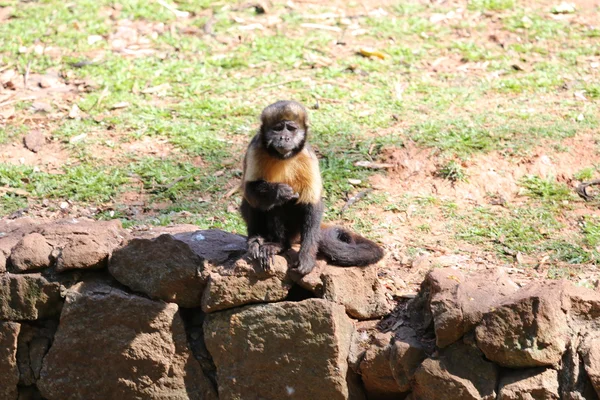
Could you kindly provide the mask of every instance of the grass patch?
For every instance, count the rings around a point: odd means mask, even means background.
[[[520,184],[525,190],[525,194],[533,198],[539,199],[545,202],[556,203],[560,203],[572,200],[575,198],[570,188],[564,184],[556,182],[556,180],[552,178],[543,179],[537,176],[531,175],[527,175],[521,180]]]
[[[438,176],[444,179],[450,180],[452,182],[467,182],[467,175],[464,168],[460,164],[453,160],[451,160],[440,168],[437,172]]]

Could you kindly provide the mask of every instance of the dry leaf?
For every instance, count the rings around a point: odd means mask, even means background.
[[[7,7],[0,7],[0,21],[7,20],[12,15],[13,11],[13,7],[5,6]]]
[[[5,187],[0,187],[0,193],[10,193],[25,197],[30,196],[30,193],[25,190],[17,188]]]
[[[68,116],[71,119],[76,119],[81,117],[81,111],[77,104],[73,104],[73,105],[70,110]]]
[[[169,83],[165,83],[160,85],[142,90],[141,93],[146,94],[151,94],[161,92],[165,92],[172,87]]]
[[[563,2],[558,5],[554,6],[551,11],[554,14],[571,14],[576,12],[576,4],[567,2]]]
[[[317,29],[330,31],[335,32],[341,32],[342,30],[341,28],[333,26],[321,24],[309,23],[303,23],[302,22],[301,27],[309,29]]]
[[[260,23],[254,23],[249,25],[239,26],[238,29],[241,30],[245,31],[252,30],[265,30],[265,27]]]
[[[12,69],[8,69],[1,73],[0,75],[0,83],[5,84],[8,82],[9,82],[14,79],[17,75],[17,74],[16,70]]]
[[[382,163],[366,161],[359,161],[354,163],[355,166],[369,168],[374,169],[378,169],[391,168],[395,165],[388,163]]]
[[[584,91],[575,91],[574,93],[574,97],[579,100],[583,101],[587,101],[587,99],[584,94],[586,92]]]
[[[87,133],[84,133],[77,135],[73,137],[69,140],[69,143],[73,144],[77,143],[81,141],[87,137]]]
[[[170,11],[178,18],[185,18],[189,17],[190,13],[186,11],[182,11],[178,10],[175,6],[169,4],[165,1],[161,0],[158,0],[158,3]]]
[[[7,106],[9,107],[4,107],[0,109],[0,119],[5,120],[6,120],[14,116],[15,112],[15,110],[14,106]]]
[[[103,40],[103,37],[100,35],[90,35],[89,37],[88,35],[87,41],[89,45],[92,45]]]
[[[116,103],[111,106],[111,110],[120,109],[129,107],[130,103],[128,102],[120,102]]]
[[[360,48],[358,53],[365,57],[374,57],[382,59],[387,59],[388,55],[382,52],[375,49],[369,48]]]

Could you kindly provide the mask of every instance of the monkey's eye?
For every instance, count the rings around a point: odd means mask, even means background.
[[[291,132],[295,132],[297,130],[297,126],[295,124],[291,123],[287,123],[286,126],[287,130]]]
[[[286,124],[283,122],[281,122],[273,126],[273,130],[278,132],[283,130],[285,128]]]

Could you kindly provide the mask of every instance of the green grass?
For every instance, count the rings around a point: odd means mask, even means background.
[[[549,203],[559,203],[575,199],[574,196],[570,188],[564,184],[556,182],[556,180],[552,178],[543,179],[537,176],[530,175],[523,178],[520,183],[525,190],[525,194],[533,198],[536,198]]]
[[[122,170],[101,167],[83,166],[64,167],[64,173],[58,174],[52,174],[41,172],[37,172],[31,167],[18,167],[0,164],[0,185],[27,191],[32,196],[39,199],[47,197],[59,198],[69,200],[87,202],[103,202],[107,201],[116,194],[119,187],[128,181]]]
[[[452,181],[452,182],[467,181],[467,175],[464,169],[460,164],[453,160],[451,160],[440,168],[437,172],[437,175],[445,179]]]

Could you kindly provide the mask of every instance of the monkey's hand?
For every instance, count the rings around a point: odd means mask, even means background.
[[[274,262],[274,256],[280,253],[282,249],[282,246],[276,243],[266,242],[260,237],[256,236],[248,239],[248,252],[251,259],[258,261],[261,268],[264,271],[270,270]]]
[[[263,238],[258,236],[254,236],[254,237],[249,238],[247,242],[248,246],[248,254],[251,259],[255,260],[259,258],[260,254],[260,248],[263,243],[264,243],[264,239]]]
[[[299,194],[295,192],[293,188],[287,184],[283,183],[279,183],[277,186],[277,192],[275,201],[275,205],[281,205],[290,201],[299,199]]]
[[[302,275],[306,275],[312,271],[315,265],[316,261],[315,257],[309,254],[304,254],[300,253],[297,267],[297,271]]]

